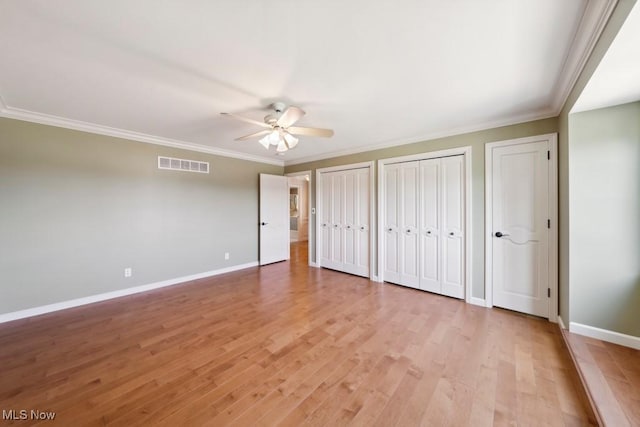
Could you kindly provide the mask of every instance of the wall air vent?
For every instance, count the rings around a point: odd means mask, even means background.
[[[158,168],[161,169],[176,170],[181,171],[203,173],[209,173],[209,163],[205,162],[190,160],[158,156]]]

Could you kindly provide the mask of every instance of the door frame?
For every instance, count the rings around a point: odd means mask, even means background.
[[[493,213],[492,208],[493,197],[492,193],[493,175],[493,149],[506,146],[516,145],[547,140],[550,154],[548,190],[549,214],[551,226],[548,230],[548,246],[549,250],[548,257],[548,285],[551,290],[551,296],[549,300],[549,321],[556,323],[558,318],[558,192],[557,132],[535,136],[485,143],[485,301],[487,307],[493,307],[493,272],[492,217]]]
[[[464,239],[465,249],[463,262],[465,267],[465,288],[464,302],[480,305],[485,305],[479,303],[480,299],[472,297],[472,236],[473,232],[472,225],[472,175],[471,171],[472,157],[472,146],[465,146],[448,149],[428,152],[412,155],[389,158],[378,160],[378,227],[377,231],[378,237],[377,245],[378,259],[378,266],[384,266],[385,259],[384,246],[384,233],[385,215],[384,202],[386,198],[384,179],[385,166],[389,164],[430,159],[460,155],[464,156],[464,166],[465,170],[464,174],[465,208],[465,237]],[[384,268],[379,268],[377,281],[384,282]]]
[[[375,161],[368,162],[364,162],[337,166],[321,168],[316,169],[316,190],[315,194],[316,206],[316,215],[314,215],[315,227],[316,263],[315,267],[322,267],[321,262],[321,256],[322,234],[320,228],[320,221],[316,219],[319,218],[323,209],[322,202],[322,182],[321,175],[322,173],[343,171],[355,169],[360,169],[369,168],[369,266],[369,278],[377,282],[376,272],[374,247],[374,234],[376,217],[375,216],[374,171]]]
[[[305,176],[305,175],[309,177],[307,192],[307,201],[308,207],[307,211],[308,219],[307,227],[308,243],[308,266],[314,266],[311,255],[312,253],[312,248],[314,244],[314,237],[312,233],[312,217],[316,217],[312,213],[312,209],[311,194],[313,175],[311,170],[306,171],[296,172],[285,174],[286,177],[294,177]]]

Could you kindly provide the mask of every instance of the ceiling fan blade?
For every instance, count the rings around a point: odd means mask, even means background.
[[[241,141],[260,136],[268,134],[272,131],[270,130],[263,130],[254,133],[237,138],[235,138],[235,141]]]
[[[299,108],[294,106],[289,106],[284,112],[278,120],[277,125],[283,128],[287,128],[292,125],[302,117],[306,114],[303,110]]]
[[[325,137],[331,137],[334,135],[334,131],[330,129],[315,128],[305,127],[289,127],[285,130],[291,134],[302,135],[314,136]]]
[[[247,118],[230,113],[223,113],[225,112],[221,113],[220,114],[234,118],[245,122],[257,125],[263,127],[268,128],[272,128],[269,124],[255,120]]]

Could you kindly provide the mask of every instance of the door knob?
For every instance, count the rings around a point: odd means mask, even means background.
[[[268,224],[267,222],[261,222],[261,225],[264,226]]]
[[[425,233],[428,235],[431,235],[432,232],[429,230]]]
[[[509,236],[508,234],[504,234],[501,232],[496,232],[495,234],[495,238],[496,237],[500,238],[504,236]]]
[[[450,236],[454,236],[454,232],[450,232],[449,234]]]
[[[362,226],[361,225],[360,230],[364,231],[366,229],[364,228],[366,227]]]
[[[387,232],[388,230],[390,232],[394,230],[392,228],[388,228]]]
[[[350,229],[351,229],[351,226],[349,225],[345,228]]]
[[[411,233],[411,230],[409,229],[406,230],[407,233]]]

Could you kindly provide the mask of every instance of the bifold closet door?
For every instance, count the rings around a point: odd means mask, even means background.
[[[321,266],[363,276],[369,277],[369,205],[370,201],[369,186],[369,167],[344,171],[321,173],[322,187],[320,216],[321,236]]]
[[[458,298],[464,298],[464,156],[453,156],[387,165],[384,171],[385,198],[384,203],[385,225],[385,267],[383,273],[385,281],[425,290]]]
[[[420,175],[421,193],[420,216],[420,288],[432,292],[441,293],[441,273],[442,269],[440,256],[442,243],[441,228],[442,207],[441,202],[441,158],[425,160],[420,162]]]
[[[322,184],[322,194],[320,195],[322,208],[319,213],[320,217],[322,246],[321,247],[321,264],[326,267],[331,268],[337,268],[340,264],[340,236],[336,225],[342,219],[339,217],[341,200],[338,196],[334,201],[334,187],[340,177],[333,174],[321,174]]]
[[[348,171],[344,173],[344,219],[342,229],[344,240],[344,246],[343,271],[367,277],[369,272],[369,168]]]
[[[464,170],[463,155],[441,158],[441,163],[442,224],[446,235],[442,236],[442,294],[458,298],[464,298],[464,219],[465,205],[464,182]]]
[[[420,179],[419,161],[388,165],[385,169],[385,266],[384,277],[386,281],[412,287],[419,288],[420,277],[419,240],[419,195]]]
[[[400,197],[401,189],[401,164],[391,164],[384,167],[384,192],[385,196],[384,205],[384,216],[385,220],[384,229],[384,252],[385,250],[383,277],[385,281],[400,284],[400,245],[399,238],[400,208],[401,201]]]

